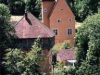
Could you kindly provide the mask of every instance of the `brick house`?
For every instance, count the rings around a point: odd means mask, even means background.
[[[14,45],[11,47],[16,48],[21,48],[25,50],[29,50],[33,44],[34,40],[38,38],[40,38],[40,43],[42,47],[42,56],[45,60],[42,62],[41,62],[40,66],[42,71],[46,73],[47,73],[47,75],[49,74],[51,66],[52,58],[51,49],[53,46],[55,42],[54,43],[55,34],[47,27],[43,24],[36,18],[30,13],[28,12],[29,13],[25,13],[25,15],[20,19],[22,20],[16,21],[11,21],[11,23],[14,27],[15,29],[15,33],[13,33],[17,35],[15,39],[14,40]]]
[[[74,45],[74,41],[75,31],[75,17],[70,8],[66,2],[65,0],[42,0],[42,20],[44,24],[48,27],[54,32],[56,36],[55,37],[55,43],[61,43],[65,41],[65,40],[69,40],[70,42],[70,44]]]

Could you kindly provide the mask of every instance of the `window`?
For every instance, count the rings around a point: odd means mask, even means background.
[[[44,8],[44,12],[47,12],[47,8]]]
[[[56,34],[54,35],[58,35],[58,29],[53,29],[53,32]]]
[[[60,23],[61,21],[61,19],[57,19],[57,23]]]
[[[67,33],[68,35],[72,35],[72,29],[68,29]]]
[[[67,62],[68,67],[69,66],[73,66],[75,64],[71,62]]]
[[[31,48],[34,42],[34,39],[15,39],[14,42],[14,48]]]
[[[73,19],[69,18],[68,21],[71,22],[72,20]]]

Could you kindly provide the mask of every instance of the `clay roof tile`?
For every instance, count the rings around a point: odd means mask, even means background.
[[[66,49],[68,50],[59,50],[57,54],[57,61],[72,60],[75,60],[75,51],[71,49]]]
[[[15,28],[15,33],[18,37],[19,38],[39,38],[37,37],[43,38],[47,38],[54,37],[55,36],[53,32],[47,27],[42,23],[35,17],[30,13],[28,11],[27,16],[27,17],[26,19],[25,15],[22,17],[20,21],[19,21],[14,25],[13,25]]]

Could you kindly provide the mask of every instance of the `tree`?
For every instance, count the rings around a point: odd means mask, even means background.
[[[75,38],[76,46],[77,47],[76,54],[77,66],[80,66],[82,61],[86,60],[86,56],[88,48],[88,44],[89,38],[88,39],[89,34],[88,36],[89,31],[88,33],[88,29],[89,25],[88,27],[87,23],[84,23],[77,31]]]
[[[77,75],[99,75],[100,73],[100,67],[96,65],[90,65],[88,62],[84,61],[86,62],[82,62],[82,65],[78,68],[80,69],[76,71]]]
[[[26,10],[30,12],[38,18],[39,18],[41,14],[40,15],[41,9],[41,0],[7,0],[7,2],[12,14],[17,15],[21,15],[25,13],[25,9]]]
[[[89,16],[84,22],[84,23],[80,29],[79,29],[77,34],[76,39],[77,44],[76,44],[78,48],[77,51],[77,63],[79,70],[78,68],[77,74],[80,75],[99,75],[100,73],[100,14],[96,14],[92,16]]]
[[[52,75],[75,75],[75,67],[71,66],[65,66],[61,63],[56,63],[54,70],[51,74]]]
[[[1,3],[7,4],[7,0],[0,0],[0,4]]]
[[[24,0],[7,0],[8,4],[9,7],[12,14],[15,14],[20,15],[24,14],[25,8],[25,4]]]
[[[27,0],[25,1],[26,7],[25,5],[26,10],[30,11],[30,12],[38,18],[39,18],[40,12],[41,14],[41,0]]]
[[[85,20],[86,19],[88,15],[92,15],[98,12],[98,8],[100,0],[99,2],[99,0],[93,1],[95,0],[66,0],[69,5],[71,8],[76,17],[77,22],[78,21],[82,21],[81,22]]]
[[[0,4],[0,71],[3,70],[3,66],[1,64],[2,63],[2,57],[3,57],[4,49],[10,46],[12,41],[11,39],[12,36],[10,35],[10,33],[8,33],[13,30],[13,27],[9,24],[9,20],[10,20],[10,11],[9,11],[9,8],[3,4]],[[1,72],[0,72],[1,73]]]
[[[34,43],[34,44],[29,52],[25,53],[27,52],[17,49],[8,49],[4,59],[6,60],[3,62],[3,63],[5,67],[6,71],[5,73],[12,75],[41,75],[39,68],[39,65],[36,63],[40,62],[40,56],[39,58],[38,54],[41,50],[41,47],[39,45],[39,40],[36,40]]]
[[[70,46],[69,41],[64,41],[63,43],[59,43],[55,45],[52,49],[52,53],[55,54],[56,54],[58,50],[69,49],[71,48],[71,44]]]
[[[11,14],[10,16],[10,13],[9,8],[3,4],[0,4],[0,48],[4,48],[8,46],[11,42],[11,35],[8,33],[13,30],[13,28],[10,24],[9,22]]]
[[[88,9],[87,2],[84,0],[76,0],[76,4],[74,5],[75,9],[74,13],[75,11],[76,20],[80,21],[84,21],[84,20],[88,15],[89,10]]]

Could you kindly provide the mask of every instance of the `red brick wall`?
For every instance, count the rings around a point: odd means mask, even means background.
[[[61,43],[65,40],[69,40],[71,44],[74,44],[75,28],[75,17],[72,12],[65,0],[58,0],[58,2],[50,17],[50,29],[52,29],[57,28],[58,30],[58,36],[55,37],[55,42],[57,43]],[[67,34],[67,30],[68,28],[72,28],[73,30],[73,35],[69,36]],[[57,19],[61,19],[61,22],[59,23],[58,24]],[[69,20],[71,17],[72,21],[70,22]]]
[[[51,11],[54,4],[54,1],[43,1],[42,4],[42,19],[44,24],[48,27],[50,27],[49,19],[49,15]]]

